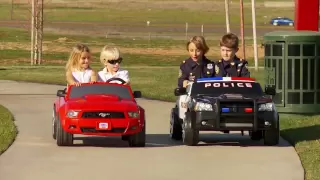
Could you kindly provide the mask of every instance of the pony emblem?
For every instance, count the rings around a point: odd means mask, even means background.
[[[99,116],[102,117],[110,116],[110,113],[99,113]]]

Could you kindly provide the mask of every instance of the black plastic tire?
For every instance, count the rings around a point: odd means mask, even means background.
[[[170,125],[170,138],[176,140],[182,140],[182,125],[180,124],[178,115],[175,112],[174,114],[174,109],[171,110]]]
[[[128,142],[130,147],[145,147],[146,141],[146,124],[144,124],[144,125],[141,132],[131,135],[128,138]]]
[[[59,118],[59,116],[56,116],[57,127],[56,136],[56,142],[58,146],[69,146],[73,145],[73,134],[71,134],[67,132],[65,132],[62,126],[61,122]]]
[[[183,134],[182,139],[183,137],[183,143],[188,146],[196,146],[198,144],[199,140],[199,130],[195,129],[194,124],[192,121],[192,118],[188,115],[187,114],[183,123]]]
[[[269,130],[265,130],[264,133],[264,145],[270,146],[274,146],[279,144],[280,135],[279,120],[278,118],[277,127],[275,127]]]
[[[259,141],[263,138],[263,132],[260,130],[259,130],[255,132],[251,132],[250,138],[252,139],[250,140]]]
[[[52,136],[55,141],[56,139],[56,133],[57,129],[56,116],[55,109],[53,109],[52,125]]]
[[[124,135],[120,138],[124,141],[127,141],[129,137],[128,135]]]

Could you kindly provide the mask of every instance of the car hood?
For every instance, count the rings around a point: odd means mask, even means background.
[[[84,96],[80,98],[76,98],[70,99],[67,101],[66,106],[68,109],[87,110],[112,110],[123,111],[134,110],[138,110],[138,106],[136,102],[130,99],[123,99],[115,95],[92,95],[88,96]]]

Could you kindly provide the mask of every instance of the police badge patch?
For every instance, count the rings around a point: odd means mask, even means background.
[[[213,69],[213,65],[210,63],[211,64],[207,64],[207,69]]]

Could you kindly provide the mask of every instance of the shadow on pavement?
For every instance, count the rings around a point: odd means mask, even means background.
[[[103,147],[120,148],[124,148],[129,147],[128,142],[121,139],[121,137],[101,137],[89,136],[86,136],[82,137],[75,137],[74,140],[74,146],[86,146]],[[178,141],[174,141],[170,139],[169,134],[147,134],[146,137],[146,148],[155,147],[169,147],[182,145],[182,143]]]
[[[227,146],[250,147],[268,147],[264,145],[263,140],[257,141],[251,140],[249,136],[247,135],[242,136],[241,134],[228,134],[207,133],[203,134],[200,134],[200,141],[198,145],[199,147],[204,146]],[[121,148],[126,148],[130,147],[127,141],[122,140],[121,137],[103,137],[87,136],[82,137],[75,137],[74,139],[75,141],[74,146],[87,146],[100,147]],[[170,139],[169,134],[146,134],[146,144],[145,148],[160,147],[184,146],[182,141],[177,141]],[[280,144],[273,146],[269,146],[272,147],[288,147],[292,145],[280,138]]]
[[[200,139],[201,142],[203,142],[203,143],[199,143],[198,146],[229,146],[248,147],[269,147],[265,145],[264,144],[263,139],[259,141],[257,141],[251,140],[249,136],[247,135],[242,136],[241,134],[201,134]],[[272,146],[268,146],[271,147],[285,147],[292,146],[281,138],[280,137],[280,141],[278,145]]]
[[[313,125],[311,126],[302,127],[287,129],[281,130],[281,135],[291,143],[294,145],[300,142],[304,141],[308,141],[319,140],[320,138],[320,125]]]

